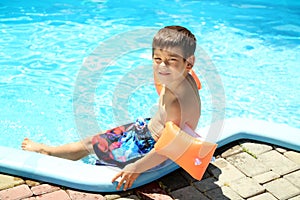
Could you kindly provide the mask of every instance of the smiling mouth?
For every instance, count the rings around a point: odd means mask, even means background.
[[[171,74],[172,73],[166,72],[159,72],[160,75],[166,76]]]

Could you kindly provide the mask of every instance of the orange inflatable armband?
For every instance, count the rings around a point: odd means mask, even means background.
[[[182,130],[172,122],[167,122],[160,138],[159,138],[154,147],[156,152],[169,158],[175,162],[186,171],[195,179],[200,180],[205,172],[212,158],[217,146],[217,144],[207,142],[203,141],[200,137],[194,137],[198,135],[192,129],[187,126]]]
[[[189,72],[191,74],[195,81],[197,85],[198,90],[200,90],[202,87],[201,83],[198,77],[195,72],[191,69]]]
[[[155,74],[154,75],[154,82],[156,90],[159,96],[161,91],[163,87],[163,86],[160,82],[158,78],[157,78]]]

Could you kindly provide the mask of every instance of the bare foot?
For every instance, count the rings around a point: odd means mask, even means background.
[[[21,148],[24,150],[36,152],[44,154],[49,154],[46,150],[47,146],[43,144],[39,143],[37,143],[27,138],[25,138],[22,143]]]

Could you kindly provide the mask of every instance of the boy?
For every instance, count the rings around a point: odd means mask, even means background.
[[[128,156],[123,156],[124,163],[126,164],[122,171],[112,178],[112,183],[120,177],[122,177],[117,187],[118,191],[124,182],[124,190],[130,188],[140,173],[152,168],[167,160],[168,158],[157,153],[153,148],[154,144],[159,138],[166,122],[171,121],[181,128],[186,124],[195,131],[200,117],[201,108],[201,104],[197,86],[195,81],[189,73],[193,66],[195,61],[194,53],[196,46],[196,38],[190,31],[183,27],[179,26],[168,26],[163,28],[154,36],[152,45],[153,71],[156,84],[162,84],[162,88],[158,90],[160,94],[158,111],[150,121],[148,125],[144,127],[144,122],[138,121],[138,127],[143,126],[143,133],[151,136],[146,140],[141,142],[142,144],[146,143],[147,145],[143,152],[142,157],[133,156],[133,159],[128,162]],[[121,150],[123,146],[135,148],[135,142],[126,142],[135,140],[133,134],[127,137],[127,132],[140,131],[132,125],[126,125],[114,129],[103,134],[99,134],[93,137],[88,138],[82,141],[68,144],[56,147],[52,147],[37,143],[25,138],[22,144],[22,149],[37,152],[68,159],[75,160],[81,159],[91,153],[96,153],[101,160],[112,161],[107,163],[121,163],[120,159],[117,161],[113,160],[114,156],[111,152],[126,152]]]

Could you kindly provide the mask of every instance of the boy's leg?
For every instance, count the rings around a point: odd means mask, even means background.
[[[92,141],[91,143],[92,136],[81,141],[71,143],[59,146],[54,147],[45,145],[40,143],[33,142],[33,141],[27,138],[26,137],[22,143],[22,149],[25,150],[32,151],[49,155],[67,159],[74,160],[78,160],[88,155],[93,152]]]

